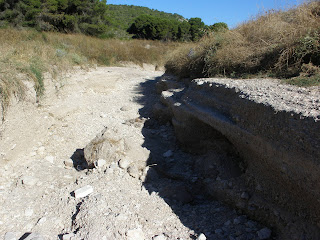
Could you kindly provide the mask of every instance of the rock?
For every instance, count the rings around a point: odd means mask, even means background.
[[[206,240],[207,239],[205,235],[202,233],[201,233],[196,240]]]
[[[75,234],[73,233],[68,233],[66,234],[65,234],[62,236],[62,240],[72,240],[75,236]]]
[[[236,226],[237,225],[241,223],[241,219],[238,217],[234,219],[233,222]]]
[[[40,146],[42,147],[39,147],[37,151],[39,153],[37,154],[43,155],[45,151],[45,147],[44,146]]]
[[[121,159],[118,163],[120,168],[125,169],[127,169],[131,163],[131,162],[128,158],[125,158]]]
[[[169,158],[169,157],[173,156],[173,154],[172,150],[169,150],[163,154],[163,157]]]
[[[122,111],[129,111],[131,108],[128,106],[124,106],[119,109]]]
[[[74,167],[74,163],[72,159],[69,159],[64,161],[64,165],[67,167],[72,167],[70,168]]]
[[[229,219],[228,221],[224,223],[224,226],[230,226],[231,222]]]
[[[36,233],[32,233],[30,234],[25,238],[23,239],[26,240],[44,240],[44,239],[40,234]]]
[[[29,186],[33,186],[37,184],[38,180],[36,177],[30,176],[24,176],[22,179],[22,184]]]
[[[119,137],[117,131],[114,129],[110,129],[106,127],[84,148],[84,157],[88,168],[95,168],[94,163],[100,159],[104,159],[108,161],[107,164],[109,164],[114,161],[118,161],[121,157],[125,151],[124,146],[124,142],[123,138]]]
[[[7,232],[4,237],[4,240],[17,240],[15,233],[11,232]]]
[[[127,170],[127,171],[131,177],[135,178],[139,178],[140,173],[138,168],[134,165],[132,166],[130,166]]]
[[[145,240],[145,237],[143,231],[140,228],[136,229],[128,230],[126,234],[127,236],[127,240]]]
[[[113,174],[114,170],[115,169],[109,168],[105,170],[105,174],[109,175]]]
[[[81,188],[74,191],[74,194],[75,198],[82,198],[87,196],[92,193],[93,193],[93,187],[89,185],[86,186]]]
[[[39,225],[40,225],[47,221],[46,217],[43,217],[39,219],[37,223]]]
[[[32,216],[34,212],[33,209],[26,209],[25,212],[25,216],[29,217]]]
[[[268,228],[264,228],[260,230],[257,232],[257,233],[260,240],[262,240],[269,239],[271,236],[272,231]]]
[[[241,198],[247,200],[249,199],[249,194],[246,192],[244,192],[241,194]]]
[[[96,168],[103,168],[101,167],[106,166],[107,163],[106,160],[102,159],[98,159],[95,163],[96,164],[94,164]]]
[[[154,240],[167,240],[167,237],[162,234],[160,235],[155,236],[151,239]]]
[[[46,155],[45,160],[53,164],[54,162],[54,158],[55,160],[54,156],[47,156]]]

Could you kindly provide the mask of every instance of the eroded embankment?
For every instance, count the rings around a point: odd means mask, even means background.
[[[194,80],[190,83],[184,83],[168,76],[164,76],[158,84],[158,90],[161,94],[161,102],[155,105],[154,112],[162,119],[172,121],[178,140],[189,149],[208,153],[209,160],[195,163],[195,169],[207,174],[211,164],[217,162],[219,158],[209,154],[213,149],[215,153],[217,148],[228,151],[227,155],[231,157],[232,161],[229,165],[236,164],[241,173],[237,174],[226,174],[224,178],[204,174],[203,181],[207,191],[214,197],[225,201],[257,219],[261,220],[278,229],[283,239],[319,239],[320,207],[319,203],[320,195],[319,189],[320,166],[320,121],[320,100],[318,87],[307,89],[283,85],[275,80],[241,80],[219,79],[200,79]]]

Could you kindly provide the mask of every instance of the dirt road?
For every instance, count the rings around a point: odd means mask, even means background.
[[[168,178],[155,171],[150,173],[150,183],[144,183],[144,179],[134,178],[115,161],[101,168],[89,169],[74,169],[69,159],[82,153],[82,149],[105,127],[127,139],[131,139],[142,148],[154,152],[150,153],[170,162],[177,158],[192,158],[178,147],[170,124],[161,125],[155,121],[146,127],[146,122],[151,114],[151,109],[156,97],[154,86],[157,77],[161,76],[163,72],[135,67],[105,67],[88,70],[75,70],[59,83],[46,78],[46,94],[37,107],[31,92],[27,102],[13,104],[8,111],[5,122],[1,124],[0,153],[0,235],[12,240],[10,234],[15,235],[17,239],[25,239],[29,233],[38,233],[41,237],[36,239],[165,239],[205,239],[204,235],[209,239],[265,239],[270,236],[270,230],[243,216],[237,215],[236,211],[214,201],[210,201],[200,194],[193,196],[181,180]],[[88,185],[92,186],[93,192],[87,196],[75,199],[74,191]],[[132,156],[128,155],[134,161],[134,150]]]

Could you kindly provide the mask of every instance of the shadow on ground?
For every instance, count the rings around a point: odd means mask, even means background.
[[[193,171],[196,161],[203,160],[204,155],[195,155],[188,153],[188,149],[182,149],[175,137],[173,128],[170,122],[160,121],[153,116],[153,106],[159,101],[159,95],[156,91],[156,84],[161,77],[154,79],[149,79],[139,85],[136,90],[141,96],[137,101],[143,106],[139,112],[141,117],[147,119],[144,125],[142,132],[145,139],[144,145],[150,152],[150,157],[147,164],[150,168],[143,186],[150,192],[155,192],[164,199],[185,226],[192,230],[191,239],[196,239],[199,234],[204,233],[207,239],[229,239],[230,233],[227,229],[227,223],[237,217],[236,211],[229,208],[216,201],[212,200],[205,192],[201,177]],[[254,239],[253,233],[252,236],[245,239]]]

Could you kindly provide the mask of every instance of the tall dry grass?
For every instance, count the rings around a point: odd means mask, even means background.
[[[235,77],[245,77],[251,74],[266,74],[279,77],[292,77],[301,74],[307,75],[320,73],[319,69],[320,63],[320,1],[313,1],[286,11],[278,10],[272,10],[264,13],[251,20],[240,25],[235,29],[225,32],[216,33],[206,36],[198,43],[188,46],[184,46],[175,51],[171,56],[166,65],[167,70],[182,77],[217,76],[221,75]],[[190,56],[190,48],[194,53]]]
[[[39,100],[45,90],[43,79],[43,72],[49,72],[53,76],[58,79],[63,72],[76,65],[89,66],[94,64],[103,65],[118,65],[122,62],[132,62],[136,64],[141,64],[146,63],[163,66],[166,61],[167,53],[176,47],[176,43],[167,43],[152,41],[136,40],[124,41],[112,39],[110,40],[104,40],[77,34],[43,33],[32,30],[18,30],[7,28],[9,29],[0,29],[0,100],[2,113],[4,113],[10,102],[10,100],[13,96],[23,100],[25,89],[24,81],[32,81]]]

